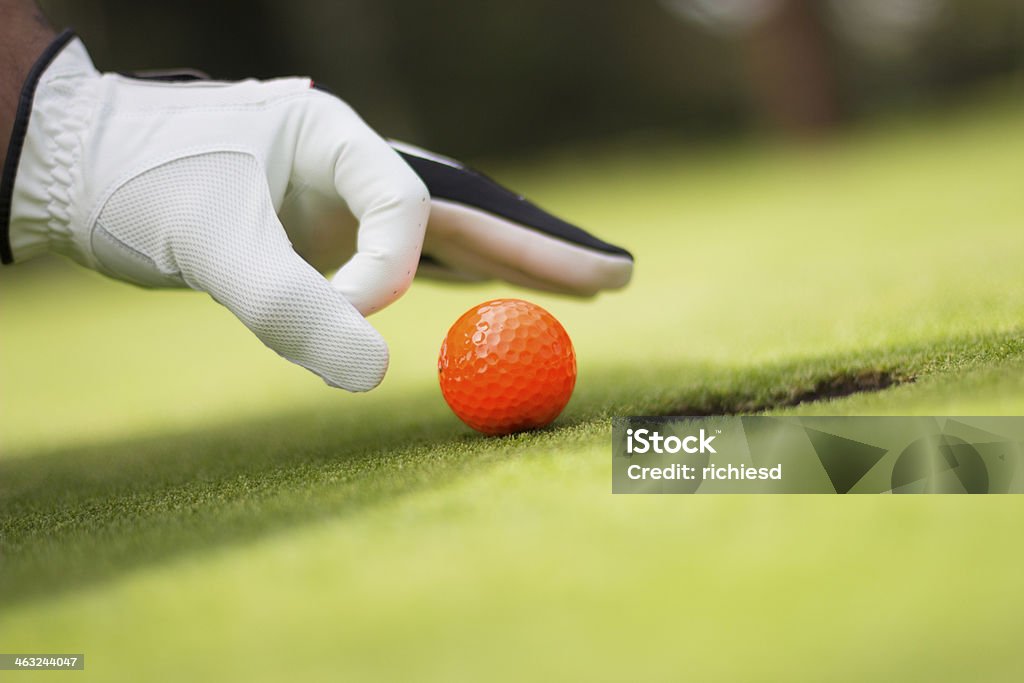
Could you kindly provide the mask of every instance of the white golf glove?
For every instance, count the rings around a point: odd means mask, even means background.
[[[474,282],[496,279],[538,290],[578,296],[592,296],[603,290],[621,288],[630,281],[634,261],[628,251],[605,242],[551,214],[458,161],[394,140],[391,144],[424,181],[431,195],[432,204],[418,275],[447,281]],[[309,191],[284,205],[281,216],[297,251],[324,272],[337,267],[351,257],[357,224],[335,197],[321,197]]]
[[[394,301],[408,288],[419,263],[432,204],[427,186],[437,187],[423,270],[448,279],[475,280],[497,277],[534,288],[586,295],[627,283],[633,265],[629,254],[553,217],[457,162],[403,145],[398,154],[338,98],[313,88],[310,79],[166,82],[97,73],[81,41],[65,31],[42,56],[25,84],[0,186],[0,259],[10,264],[51,249],[117,279],[149,287],[186,286],[206,292],[229,309],[270,348],[336,386],[352,391],[370,390],[380,382],[388,366],[387,345],[364,317]],[[341,266],[329,282],[314,266],[326,270]]]

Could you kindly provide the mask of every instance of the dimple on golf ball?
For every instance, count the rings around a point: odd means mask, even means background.
[[[576,361],[573,346],[563,326],[546,310],[532,303],[517,299],[497,299],[475,306],[460,317],[449,330],[441,347],[438,362],[439,382],[443,396],[455,414],[471,428],[489,435],[501,435],[546,426],[558,416],[570,399],[576,381]]]

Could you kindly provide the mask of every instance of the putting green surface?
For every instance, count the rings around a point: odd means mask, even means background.
[[[55,261],[0,272],[0,652],[82,652],[87,672],[34,675],[109,681],[242,679],[593,680],[1018,680],[1023,666],[1014,636],[1024,611],[1020,576],[1022,497],[611,496],[609,415],[767,410],[821,414],[1024,414],[1024,102],[998,99],[929,120],[894,122],[803,150],[751,146],[724,151],[620,151],[544,160],[530,167],[487,170],[525,194],[635,251],[637,277],[627,290],[584,302],[537,295],[496,284],[461,289],[419,282],[405,298],[373,319],[392,345],[392,368],[382,387],[367,395],[347,395],[280,359],[207,297],[191,292],[144,292]],[[574,339],[581,369],[576,394],[563,416],[547,431],[499,439],[476,436],[450,415],[436,386],[436,352],[446,328],[466,307],[507,294],[534,299],[560,318]]]

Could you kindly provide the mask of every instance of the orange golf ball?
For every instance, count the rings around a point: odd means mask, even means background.
[[[483,303],[470,309],[452,325],[441,346],[438,362],[439,383],[443,396],[454,413],[471,428],[488,435],[501,435],[546,426],[560,414],[570,399],[576,381],[576,362],[573,346],[564,328],[549,312],[533,303],[517,299],[499,299]]]

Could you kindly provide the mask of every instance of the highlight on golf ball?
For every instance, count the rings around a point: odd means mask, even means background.
[[[441,346],[438,362],[439,382],[443,396],[454,413],[471,428],[488,435],[502,435],[547,426],[561,413],[571,397],[576,382],[576,358],[570,338],[556,318],[538,305],[519,299],[498,299],[482,303],[465,312],[450,328]]]

